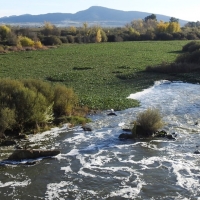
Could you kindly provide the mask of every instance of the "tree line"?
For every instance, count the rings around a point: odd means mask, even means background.
[[[44,26],[35,28],[4,25],[0,25],[0,50],[14,46],[20,48],[26,47],[33,48],[44,48],[44,46],[55,45],[59,45],[63,43],[90,43],[109,42],[113,42],[145,40],[191,40],[200,39],[200,22],[191,22],[187,23],[184,27],[180,27],[179,20],[173,17],[170,18],[169,22],[157,21],[156,15],[152,14],[144,18],[145,19],[134,20],[122,27],[109,28],[105,28],[98,26],[91,26],[86,22],[83,23],[82,27],[74,27],[74,26],[62,28],[61,27],[57,27],[49,22],[44,22]]]

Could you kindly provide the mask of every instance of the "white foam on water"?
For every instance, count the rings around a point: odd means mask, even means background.
[[[0,180],[0,188],[11,186],[9,187],[25,187],[31,184],[31,181],[29,180],[25,180],[21,182],[17,181],[12,181],[4,183],[3,184]]]
[[[173,172],[176,176],[177,178],[177,182],[176,184],[189,191],[195,194],[196,196],[200,191],[200,186],[199,188],[200,182],[199,178],[200,176],[200,170],[198,166],[195,166],[195,164],[193,162],[185,160],[181,162],[180,160],[179,160],[172,163],[172,168]]]
[[[47,191],[45,195],[46,195],[45,197],[47,198],[44,198],[50,200],[59,199],[64,200],[64,198],[60,198],[60,193],[64,187],[71,185],[71,183],[66,181],[62,181],[59,183],[51,183],[47,185]]]
[[[72,172],[72,170],[70,166],[66,166],[68,167],[60,167],[62,168],[60,169],[65,171],[65,173]]]
[[[45,194],[45,199],[48,200],[53,200],[57,199],[62,200],[66,200],[71,192],[74,192],[73,199],[81,199],[82,194],[87,193],[85,194],[89,194],[95,198],[97,194],[95,191],[91,190],[84,189],[82,190],[76,186],[71,183],[73,182],[67,181],[62,181],[59,183],[51,183],[47,185],[47,190]],[[82,193],[80,196],[80,192]]]
[[[74,156],[79,155],[79,150],[77,149],[72,149],[69,153],[65,154],[69,156]]]

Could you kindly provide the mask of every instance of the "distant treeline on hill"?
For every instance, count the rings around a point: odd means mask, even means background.
[[[82,27],[75,27],[73,26],[64,28],[58,27],[49,22],[45,22],[44,26],[36,28],[12,26],[6,25],[0,25],[0,51],[9,50],[13,46],[16,48],[44,48],[44,46],[55,45],[59,45],[63,43],[88,43],[111,42],[133,41],[150,40],[195,40],[200,39],[200,23],[187,23],[184,27],[180,27],[179,20],[175,18],[171,17],[169,22],[157,21],[156,16],[153,14],[146,17],[142,20],[134,20],[127,24],[123,27],[113,28],[105,28],[98,26],[89,26],[87,22],[83,22]]]

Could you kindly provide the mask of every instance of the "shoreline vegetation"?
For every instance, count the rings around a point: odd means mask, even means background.
[[[115,110],[121,110],[132,107],[139,106],[139,102],[135,100],[127,99],[128,95],[139,91],[153,85],[154,81],[163,79],[185,81],[196,83],[200,82],[199,73],[200,75],[200,45],[199,41],[194,41],[190,42],[181,40],[179,41],[143,41],[110,43],[62,45],[57,48],[50,48],[43,51],[18,51],[0,55],[0,88],[1,92],[0,99],[1,104],[0,115],[0,134],[2,141],[6,138],[5,135],[34,133],[46,130],[53,125],[69,122],[73,125],[84,124],[90,121],[85,116],[90,112],[96,112],[112,108]]]

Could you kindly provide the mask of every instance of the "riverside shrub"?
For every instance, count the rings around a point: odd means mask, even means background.
[[[198,64],[199,66],[200,62],[200,50],[195,50],[197,51],[194,51],[190,53],[187,52],[178,56],[175,61],[177,63],[187,63]]]
[[[151,135],[158,130],[163,127],[164,123],[163,123],[161,115],[158,109],[150,108],[148,108],[148,109],[138,114],[136,119],[136,123],[145,131],[149,134]]]
[[[3,107],[3,105],[0,110],[0,138],[2,137],[5,130],[8,129],[12,129],[12,127],[16,124],[15,113],[15,109],[11,109],[7,107]]]
[[[192,41],[188,43],[182,47],[182,51],[185,52],[191,51],[189,52],[191,52],[194,47],[192,46],[196,46],[195,47],[200,45],[200,42],[198,41]]]
[[[200,71],[200,42],[198,41],[191,41],[182,47],[182,51],[183,53],[178,55],[173,63],[168,63],[164,62],[156,66],[147,66],[146,69],[147,72],[151,72],[168,73],[189,73],[193,72]]]
[[[21,131],[34,129],[40,127],[44,127],[53,122],[55,116],[62,116],[60,115],[70,116],[75,106],[77,101],[77,97],[71,88],[67,88],[63,85],[56,85],[55,87],[46,82],[38,80],[31,79],[19,81],[20,80],[2,79],[0,81],[0,105],[1,103],[0,112],[0,137],[3,133],[3,132],[9,129],[16,129]]]
[[[78,102],[78,98],[77,97],[72,89],[73,88],[67,88],[63,85],[58,84],[58,85],[55,86],[54,91],[54,105],[53,107],[55,115],[58,117],[63,116],[61,115],[66,115],[71,116],[73,109],[77,103]]]

